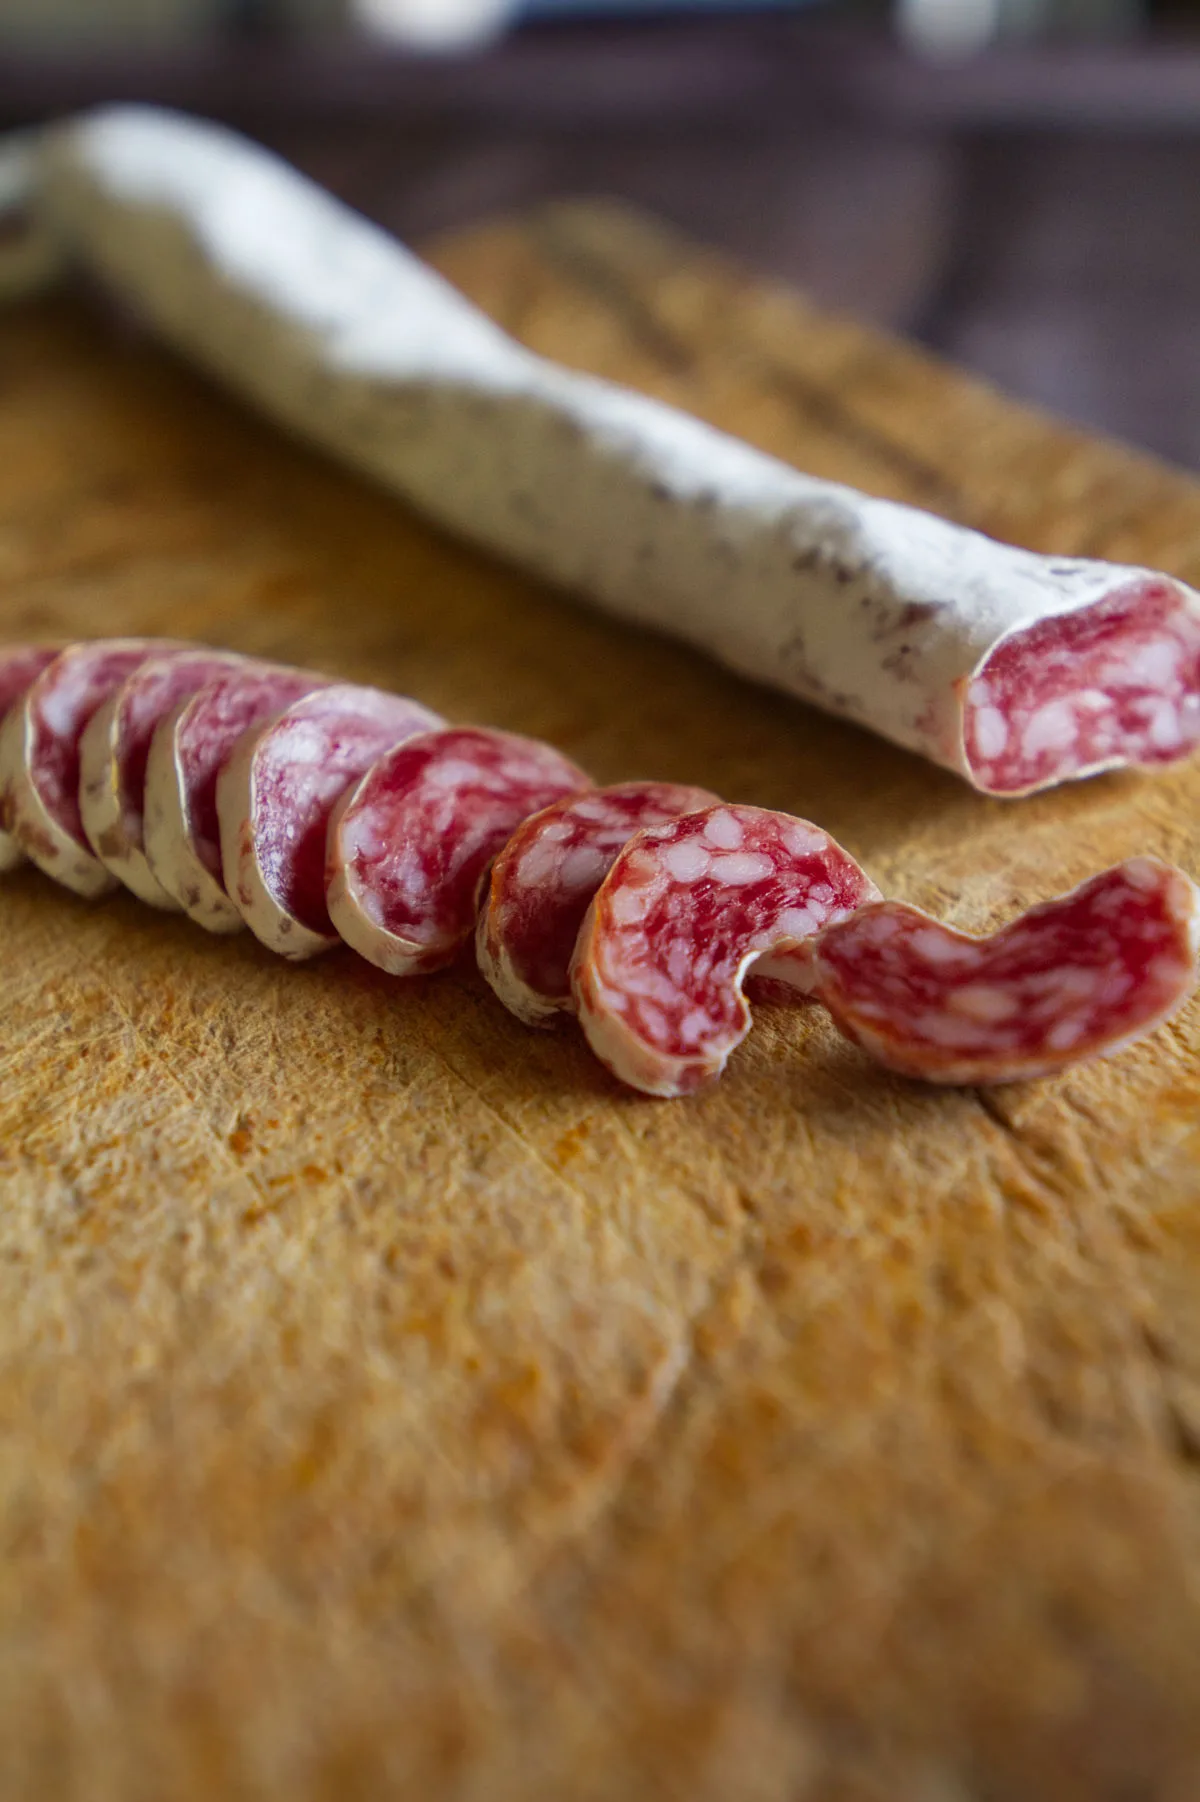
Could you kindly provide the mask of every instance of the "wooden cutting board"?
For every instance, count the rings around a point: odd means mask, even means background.
[[[121,899],[90,907],[23,872],[0,899],[0,1794],[92,1802],[401,1797],[427,1802],[1077,1802],[1193,1802],[1200,1792],[1200,1007],[1117,1060],[1036,1085],[944,1094],[888,1078],[838,1039],[817,1011],[766,1010],[718,1089],[670,1104],[618,1091],[571,1030],[537,1035],[509,1020],[470,970],[402,985],[342,953],[297,969]],[[443,539],[392,503],[255,421],[118,322],[65,300],[0,319],[0,633],[186,635],[411,691],[447,714],[547,736],[606,780],[656,774],[816,818],[865,861],[883,887],[979,929],[1125,855],[1148,850],[1200,870],[1200,766],[1153,778],[1111,777],[1015,804],[992,802],[881,742],[737,680],[675,646],[606,621]],[[434,246],[440,267],[538,350],[660,393],[802,465],[1043,548],[1147,561],[1200,580],[1200,487],[1142,458],[1063,430],[913,351],[824,316],[617,209],[575,205]]]

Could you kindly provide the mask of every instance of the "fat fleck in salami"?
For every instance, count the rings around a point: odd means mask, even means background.
[[[141,900],[165,910],[179,910],[179,903],[154,876],[146,857],[144,846],[144,805],[148,760],[153,733],[163,716],[202,688],[241,665],[241,658],[205,650],[172,653],[142,662],[92,716],[81,738],[79,803],[84,834],[100,862]]]
[[[0,728],[8,713],[22,697],[32,682],[58,653],[60,646],[18,646],[0,646]],[[0,795],[0,873],[7,872],[25,861],[23,853],[15,840],[5,828],[2,793]]]
[[[543,1026],[575,1008],[570,981],[570,961],[589,904],[623,846],[642,828],[666,823],[682,814],[718,804],[718,796],[702,789],[667,783],[635,782],[589,791],[543,809],[516,830],[495,861],[477,932],[477,961],[486,980],[511,1013],[528,1025]]]
[[[878,897],[878,891],[851,857],[825,833],[807,821],[754,807],[721,805],[639,833],[620,855],[591,905],[577,944],[571,976],[579,1017],[592,1048],[615,1076],[650,1095],[684,1095],[717,1077],[752,1023],[742,984],[751,971],[807,994],[812,982],[803,944],[817,931]]]
[[[441,724],[439,716],[409,698],[341,683],[317,690],[288,706],[265,727],[243,734],[217,781],[217,801],[224,881],[246,924],[265,946],[294,961],[310,957],[337,944],[324,897],[325,840],[331,811],[346,790],[392,746]]]
[[[27,689],[22,700],[10,709],[0,733],[0,788],[3,792],[6,824],[19,847],[44,872],[79,895],[92,899],[116,888],[116,880],[93,853],[84,833],[79,803],[80,739],[90,717],[144,660],[182,647],[160,640],[113,640],[69,646],[53,659]]]
[[[951,1084],[1003,1082],[1045,1075],[1093,1056],[1111,1053],[1150,1031],[1177,1010],[1196,985],[1200,925],[1200,892],[1180,870],[1143,856],[1112,867],[1070,893],[1033,909],[988,939],[963,934],[900,902],[882,902],[824,930],[812,947],[813,990],[844,1033],[890,1069],[928,1081]]]
[[[193,921],[211,932],[227,934],[242,930],[245,922],[224,887],[216,796],[218,775],[244,732],[260,727],[299,698],[329,684],[327,680],[299,670],[251,661],[213,682],[191,699],[180,702],[155,728],[147,763],[144,811],[145,852],[153,879]]]
[[[1187,754],[1200,739],[1200,598],[1181,584],[1143,569],[1032,554],[920,511],[813,478],[658,401],[532,356],[396,243],[264,151],[216,126],[127,106],[54,127],[14,165],[36,216],[63,252],[83,259],[173,342],[274,416],[374,476],[451,529],[626,618],[679,636],[746,674],[859,723],[957,772],[986,793],[1013,795],[1122,764],[1155,765]]]
[[[523,819],[559,798],[589,786],[587,774],[549,746],[508,733],[469,727],[427,734],[383,756],[344,801],[330,824],[327,887],[329,914],[344,940],[369,961],[392,974],[407,975],[439,969],[454,959],[473,934],[480,893],[491,860]]]

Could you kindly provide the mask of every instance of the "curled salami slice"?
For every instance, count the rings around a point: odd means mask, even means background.
[[[244,733],[217,781],[217,801],[224,881],[246,924],[265,946],[294,961],[310,957],[338,943],[325,902],[325,846],[330,813],[343,794],[391,747],[441,724],[439,716],[409,698],[346,683],[322,688],[290,704],[265,727]]]
[[[981,939],[959,932],[900,902],[883,902],[825,930],[812,947],[813,989],[843,1033],[892,1070],[942,1084],[991,1083],[1041,1076],[1096,1055],[1109,1054],[1158,1026],[1195,988],[1200,927],[1200,892],[1179,869],[1141,856],[1105,871],[1066,895],[1034,908],[990,937]]]
[[[149,753],[153,734],[161,719],[181,702],[242,663],[235,655],[200,650],[172,653],[142,662],[93,714],[81,738],[79,803],[84,834],[100,862],[142,901],[167,910],[178,910],[180,905],[151,872],[144,848],[144,803]]]
[[[570,962],[588,906],[623,846],[641,828],[665,824],[683,814],[717,804],[719,797],[702,789],[669,783],[635,782],[593,790],[559,801],[529,819],[515,831],[493,864],[486,905],[479,916],[476,957],[483,975],[509,1011],[526,1024],[540,1027],[575,1009],[570,982]]]
[[[347,943],[373,964],[398,976],[428,972],[449,964],[473,935],[481,888],[492,859],[524,818],[561,797],[590,786],[586,774],[551,747],[513,734],[476,728],[457,728],[424,735],[382,757],[347,797],[331,821],[327,863],[328,905],[333,922]]]
[[[572,983],[581,1024],[595,1053],[618,1078],[651,1095],[674,1096],[689,1093],[717,1076],[752,1024],[742,985],[752,971],[806,995],[812,986],[804,942],[830,921],[843,919],[879,893],[848,853],[816,826],[795,817],[754,807],[721,805],[639,833],[618,857],[588,911],[573,960]]]
[[[226,934],[243,930],[243,918],[226,891],[222,868],[217,799],[217,777],[244,732],[264,725],[284,708],[327,684],[327,680],[295,669],[248,661],[180,703],[160,721],[153,734],[147,763],[144,810],[145,855],[153,878],[191,920],[212,932]]]
[[[60,650],[60,646],[13,645],[0,647],[0,726],[9,712],[23,696],[30,685]],[[0,793],[0,873],[9,871],[25,861],[24,855],[16,841],[5,827]]]
[[[80,740],[90,717],[143,661],[185,647],[161,640],[129,639],[76,644],[59,652],[28,687],[21,702],[10,709],[0,733],[0,789],[3,793],[7,827],[23,852],[46,873],[81,896],[95,898],[114,889],[117,881],[94,854],[84,832],[79,803]]]

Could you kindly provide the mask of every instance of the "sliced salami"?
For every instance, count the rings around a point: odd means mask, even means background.
[[[1046,1075],[1087,1058],[1112,1053],[1155,1028],[1181,1005],[1195,987],[1200,936],[1200,892],[1183,872],[1151,858],[1137,857],[1103,872],[1070,893],[1038,906],[987,939],[968,936],[901,902],[883,902],[823,931],[812,947],[812,987],[843,1033],[891,1070],[941,1084],[996,1083]]]
[[[9,711],[0,734],[0,789],[3,793],[6,825],[20,848],[44,872],[79,895],[93,899],[114,889],[118,882],[95,855],[84,833],[79,803],[80,743],[84,729],[93,714],[143,661],[183,647],[163,640],[111,640],[71,645],[51,660],[27,689],[22,700]]]
[[[328,684],[327,680],[300,670],[248,661],[175,707],[155,728],[148,756],[144,808],[145,855],[153,878],[192,921],[215,933],[229,934],[242,930],[245,922],[224,886],[216,795],[219,774],[244,732],[261,727],[291,703]]]
[[[571,982],[581,1023],[594,1052],[619,1079],[651,1095],[685,1095],[717,1077],[752,1023],[742,986],[750,972],[807,995],[812,979],[804,944],[818,930],[878,898],[878,891],[851,856],[818,827],[794,816],[747,806],[721,805],[639,833],[618,857],[590,907],[574,955]]]
[[[330,824],[326,891],[331,918],[343,938],[367,960],[397,976],[428,972],[450,964],[472,937],[482,887],[491,861],[523,819],[560,798],[591,786],[587,774],[547,745],[504,732],[473,728],[457,728],[423,735],[383,757],[344,800]]]
[[[205,650],[179,651],[142,662],[93,714],[81,738],[79,803],[84,834],[99,861],[141,900],[167,910],[179,910],[179,901],[165,889],[152,872],[144,849],[144,804],[149,753],[154,731],[164,715],[201,689],[243,664],[237,656]]]
[[[637,831],[719,803],[717,796],[703,789],[668,783],[634,782],[593,790],[559,801],[529,819],[515,831],[493,864],[486,904],[479,917],[476,957],[484,977],[509,1011],[529,1026],[543,1026],[576,1009],[570,983],[570,962],[588,906],[622,848]]]
[[[0,727],[9,712],[23,696],[30,685],[60,650],[60,646],[13,645],[0,647]],[[25,861],[24,854],[6,827],[3,811],[3,797],[0,793],[0,873],[7,872]]]
[[[217,779],[217,802],[224,882],[246,923],[266,947],[292,960],[306,959],[338,943],[325,901],[325,847],[330,814],[342,795],[391,747],[441,725],[439,716],[409,698],[347,683],[321,688],[292,703],[263,728],[244,733]]]

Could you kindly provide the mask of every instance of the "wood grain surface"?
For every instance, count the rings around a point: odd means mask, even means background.
[[[400,985],[342,953],[297,969],[121,899],[89,907],[22,872],[0,901],[0,1793],[104,1802],[397,1797],[444,1802],[1193,1802],[1200,1793],[1200,1007],[1120,1059],[1037,1085],[939,1094],[876,1072],[813,1011],[766,1009],[718,1089],[682,1104],[620,1093],[571,1030],[538,1035],[509,1020],[470,969]],[[659,775],[816,818],[862,858],[885,889],[982,928],[1136,850],[1200,867],[1200,770],[1102,780],[1016,804],[990,802],[900,752],[554,596],[462,549],[243,413],[120,323],[78,299],[0,320],[0,630],[6,636],[170,631],[410,690],[446,714],[547,736],[603,779]],[[568,206],[435,245],[442,269],[539,350],[661,393],[807,467],[1042,547],[1149,561],[1200,579],[1200,488],[1145,459],[1068,433],[915,353],[764,287],[621,211]]]

